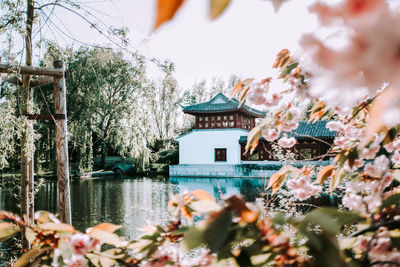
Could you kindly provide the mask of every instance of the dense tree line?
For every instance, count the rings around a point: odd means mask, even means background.
[[[148,170],[150,162],[177,163],[177,145],[174,140],[176,136],[191,129],[193,125],[192,119],[180,112],[180,105],[190,105],[207,100],[218,92],[227,93],[238,80],[237,76],[232,76],[227,83],[220,79],[215,78],[210,81],[202,80],[185,90],[179,86],[174,76],[175,66],[171,61],[147,60],[139,55],[127,55],[120,51],[109,49],[82,47],[75,50],[71,48],[61,49],[55,43],[47,42],[48,49],[40,65],[50,67],[54,59],[63,58],[67,65],[68,72],[67,85],[67,99],[70,161],[72,168],[80,173],[106,167],[106,156],[119,156],[133,160],[136,172],[140,173]],[[18,107],[18,90],[8,82],[3,82],[0,106],[0,130],[2,151],[0,161],[1,167],[7,167],[10,171],[19,169],[18,139],[21,116]],[[35,126],[35,169],[39,171],[55,171],[55,130],[53,121],[36,121]],[[35,113],[47,114],[53,111],[53,89],[51,84],[35,88],[34,93]],[[150,64],[155,64],[160,72],[159,78],[151,78],[146,67]],[[95,165],[94,158],[100,159]]]

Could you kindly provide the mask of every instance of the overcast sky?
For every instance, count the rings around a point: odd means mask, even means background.
[[[185,87],[191,85],[194,81],[204,78],[208,79],[215,76],[226,78],[233,74],[248,77],[262,78],[273,75],[271,66],[277,53],[283,48],[288,48],[294,51],[298,50],[297,40],[302,33],[313,30],[316,25],[316,17],[307,13],[308,0],[292,0],[283,5],[279,12],[275,13],[272,5],[269,1],[257,0],[233,0],[222,16],[212,22],[208,17],[208,1],[202,0],[186,0],[184,4],[172,22],[165,25],[155,33],[151,32],[155,15],[155,0],[126,0],[94,1],[87,0],[88,4],[105,23],[119,26],[123,25],[129,28],[132,44],[131,51],[136,51],[148,57],[153,57],[161,59],[169,59],[176,64],[176,74],[179,84]],[[58,20],[64,20],[66,28],[71,29],[69,33],[82,42],[95,43],[104,43],[103,39],[85,26],[82,20],[66,12],[58,11],[56,15]],[[62,43],[74,42],[53,29],[54,33],[47,31],[46,35],[55,36]]]

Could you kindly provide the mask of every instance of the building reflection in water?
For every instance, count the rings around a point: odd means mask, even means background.
[[[130,239],[137,237],[141,233],[137,230],[150,222],[163,224],[167,222],[169,217],[166,211],[170,192],[176,194],[188,190],[203,189],[219,199],[221,195],[229,195],[236,194],[244,196],[247,201],[254,201],[256,197],[260,195],[260,191],[263,187],[263,179],[217,178],[163,178],[159,179],[151,178],[114,178],[90,179],[73,181],[71,185],[72,214],[73,224],[78,230],[83,231],[87,228],[102,222],[109,222],[124,226],[120,233]],[[47,210],[57,214],[57,190],[56,181],[47,181],[40,189],[35,199],[35,210]],[[0,209],[18,212],[16,201],[9,193],[0,190]]]

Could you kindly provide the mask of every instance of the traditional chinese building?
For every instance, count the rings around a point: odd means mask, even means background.
[[[230,100],[224,95],[220,93],[207,102],[183,107],[183,113],[195,116],[195,128],[191,131],[178,137],[179,149],[179,165],[170,166],[170,176],[239,177],[260,177],[260,175],[268,176],[270,172],[279,167],[280,163],[272,151],[272,144],[262,138],[253,154],[244,154],[248,133],[256,124],[256,119],[265,117],[265,112],[241,104],[235,99]],[[297,143],[292,150],[298,160],[309,159],[318,159],[327,153],[336,134],[325,128],[326,122],[320,121],[314,124],[309,124],[300,121],[298,128],[290,134],[297,139]]]

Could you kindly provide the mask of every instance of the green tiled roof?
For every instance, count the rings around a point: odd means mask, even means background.
[[[212,113],[228,112],[235,111],[242,111],[247,113],[250,115],[257,117],[264,117],[267,113],[250,107],[244,104],[240,108],[239,106],[240,102],[234,98],[230,100],[224,95],[220,93],[210,100],[210,101],[198,104],[183,107],[183,111],[189,114]]]
[[[331,139],[335,138],[336,134],[336,132],[332,131],[328,131],[330,130],[326,128],[326,123],[327,125],[328,121],[318,121],[314,123],[308,123],[305,121],[300,121],[297,129],[290,133],[288,133],[288,136],[291,136],[296,138],[297,139],[306,139],[311,137],[321,139]],[[241,136],[239,140],[239,143],[243,143],[247,142],[247,136]],[[261,138],[261,140],[266,140],[263,138]]]
[[[305,121],[300,121],[299,124],[298,128],[288,135],[298,138],[296,139],[303,139],[308,137],[309,136],[321,139],[332,139],[336,136],[336,132],[334,131],[330,131],[330,130],[326,128],[326,124],[330,121],[318,121],[313,123],[309,123]]]

